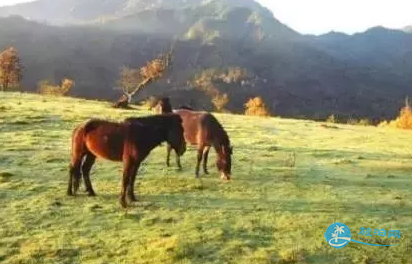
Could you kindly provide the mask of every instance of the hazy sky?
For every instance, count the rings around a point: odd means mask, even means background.
[[[333,30],[348,33],[360,32],[374,26],[380,25],[391,28],[401,28],[407,25],[412,25],[412,17],[410,13],[412,9],[412,0],[257,0],[263,5],[269,8],[274,14],[277,19],[294,29],[302,33],[320,34]],[[0,0],[0,5],[6,5],[21,2],[27,2],[27,0]]]

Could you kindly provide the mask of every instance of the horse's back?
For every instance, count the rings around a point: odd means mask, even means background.
[[[77,127],[77,132],[74,133],[75,141],[78,142],[82,142],[83,146],[85,146],[88,152],[90,152],[96,156],[105,159],[116,161],[120,161],[122,157],[124,141],[127,134],[128,125],[124,123],[120,123],[99,119],[90,119]]]
[[[216,118],[211,114],[207,112],[203,111],[194,111],[183,109],[175,110],[174,109],[174,113],[178,114],[182,118],[185,136],[186,141],[194,145],[211,145],[214,138],[219,132],[220,125]]]

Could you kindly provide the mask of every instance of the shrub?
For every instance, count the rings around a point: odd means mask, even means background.
[[[390,121],[391,122],[385,121],[382,122],[377,126],[382,127],[390,127],[402,129],[412,129],[412,108],[409,103],[409,99],[406,99],[406,101],[405,105],[400,111],[400,113],[398,117],[394,120]]]
[[[269,112],[262,98],[260,97],[256,97],[248,100],[246,104],[245,102],[245,115],[260,116],[270,116]]]
[[[385,120],[382,121],[376,126],[381,127],[388,127],[390,125],[389,121]]]
[[[222,94],[224,95],[218,94],[217,95],[213,97],[211,101],[212,103],[215,107],[218,112],[222,112],[229,101],[229,98],[227,94]]]
[[[412,129],[412,108],[408,105],[401,109],[400,114],[396,120],[395,121],[395,125],[397,128],[404,129]]]
[[[159,98],[158,98],[154,96],[151,96],[145,100],[141,101],[140,104],[141,107],[148,108],[149,110],[153,110],[151,109],[155,108],[159,101]]]
[[[372,122],[368,119],[367,118],[359,119],[349,118],[347,122],[347,124],[353,125],[364,126],[371,126],[372,124]]]
[[[330,115],[326,120],[327,123],[337,123],[337,121],[334,115]]]
[[[363,118],[365,119],[360,119],[357,123],[356,125],[365,126],[371,126],[372,124],[372,123],[369,119]]]
[[[48,80],[39,82],[38,87],[38,92],[44,95],[62,96],[66,96],[70,91],[75,84],[73,80],[65,78],[64,80],[63,78],[61,85],[57,85],[51,84]]]

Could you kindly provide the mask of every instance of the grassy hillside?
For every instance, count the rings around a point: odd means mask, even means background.
[[[269,119],[227,115],[216,115],[228,131],[234,146],[233,181],[225,184],[219,178],[213,165],[214,152],[210,161],[211,175],[199,180],[194,179],[194,149],[189,149],[182,160],[184,172],[177,172],[175,168],[165,168],[165,146],[156,149],[141,168],[138,178],[139,201],[127,212],[122,211],[118,203],[121,164],[98,161],[91,175],[98,197],[86,197],[82,190],[77,198],[65,196],[68,173],[70,135],[74,125],[91,117],[100,117],[118,120],[130,116],[148,114],[145,110],[125,111],[112,109],[105,103],[66,98],[57,98],[15,93],[0,93],[0,263],[11,263],[249,263],[411,263],[412,205],[412,132],[340,125],[335,128],[328,128],[317,122],[276,118]],[[389,248],[374,247],[352,243],[342,249],[335,249],[326,244],[324,236],[327,227],[335,222],[342,222],[352,230],[352,239],[359,239],[359,227],[397,229],[402,231],[401,245]]]

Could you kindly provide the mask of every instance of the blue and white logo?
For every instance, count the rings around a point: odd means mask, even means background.
[[[331,246],[338,249],[345,247],[351,240],[351,232],[349,228],[344,224],[339,222],[331,225],[329,227],[326,231],[324,236],[325,236],[327,243]]]
[[[324,237],[329,245],[335,248],[339,249],[345,247],[351,241],[357,243],[372,246],[387,247],[400,245],[399,244],[401,236],[401,231],[397,230],[391,230],[387,231],[384,229],[360,228],[360,232],[358,235],[362,236],[359,241],[351,238],[351,232],[348,226],[342,223],[337,222],[329,226],[325,233]]]

